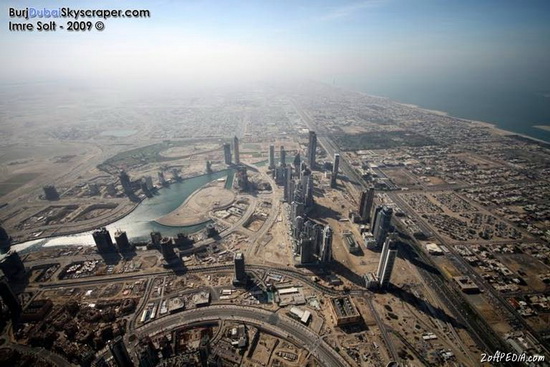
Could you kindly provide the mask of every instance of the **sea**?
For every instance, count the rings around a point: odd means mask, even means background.
[[[362,84],[342,85],[370,95],[382,96],[398,102],[416,105],[423,108],[445,112],[451,116],[490,123],[501,129],[535,138],[550,143],[550,131],[535,127],[542,125],[550,128],[550,90],[542,90],[523,88],[507,84],[477,83],[468,83],[430,82],[424,81],[409,83],[393,82],[370,84]]]

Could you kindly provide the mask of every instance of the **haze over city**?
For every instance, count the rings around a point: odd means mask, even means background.
[[[325,367],[507,365],[508,361],[547,365],[550,354],[550,9],[549,1],[391,0],[351,1],[129,1],[3,1],[0,12],[0,98],[0,365],[115,367],[224,366]],[[25,18],[29,8],[50,16]]]

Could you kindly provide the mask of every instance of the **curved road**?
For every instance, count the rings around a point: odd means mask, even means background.
[[[138,331],[143,334],[151,334],[163,330],[167,330],[183,326],[190,325],[207,321],[220,320],[232,320],[245,322],[267,331],[279,337],[290,340],[302,346],[318,359],[322,365],[332,367],[346,367],[350,366],[338,353],[319,336],[310,329],[294,320],[276,313],[252,307],[231,305],[224,305],[222,306],[212,306],[185,311],[178,314],[168,316],[140,327]]]

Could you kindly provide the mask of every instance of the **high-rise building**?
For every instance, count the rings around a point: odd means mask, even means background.
[[[371,232],[372,233],[374,232],[374,228],[376,219],[378,217],[379,213],[382,209],[382,206],[376,206],[374,209],[374,210],[369,221]]]
[[[302,232],[304,223],[304,219],[302,216],[298,216],[294,219],[293,226],[293,235],[297,240]]]
[[[131,191],[131,181],[129,176],[124,170],[122,171],[121,171],[119,175],[119,179],[124,191],[126,192]]]
[[[333,188],[337,187],[336,186],[336,182],[338,174],[339,168],[340,156],[337,152],[334,156],[333,169],[331,177],[331,182],[330,186]]]
[[[300,246],[301,254],[300,260],[301,264],[310,264],[315,262],[315,244],[313,239],[305,237],[300,240]]]
[[[301,157],[299,151],[295,156],[293,162],[294,171],[296,174],[297,178],[300,178],[301,168]]]
[[[153,190],[154,188],[153,181],[151,176],[146,176],[145,179],[146,186],[149,191]]]
[[[23,263],[18,253],[14,249],[10,249],[7,253],[0,255],[0,269],[8,280],[11,282],[20,280],[25,277],[25,268]]]
[[[235,136],[233,140],[233,144],[234,156],[235,164],[240,164],[239,147],[239,140],[237,136]]]
[[[308,162],[307,162],[310,168],[313,169],[316,167],[316,158],[317,138],[316,133],[313,131],[309,131],[309,136],[308,147],[307,156]]]
[[[374,188],[370,187],[367,191],[362,191],[360,199],[359,208],[359,213],[362,222],[370,222],[371,218],[372,209],[374,201]]]
[[[319,256],[319,259],[321,263],[328,263],[332,261],[332,231],[331,229],[328,225],[323,228],[322,244]]]
[[[211,354],[210,343],[210,338],[207,333],[201,338],[199,346],[199,356],[200,366],[203,367],[208,367],[208,359]]]
[[[248,190],[249,184],[247,172],[247,168],[244,166],[239,166],[237,169],[236,176],[235,174],[236,181],[236,185],[239,190],[244,191]]]
[[[373,231],[373,235],[377,245],[379,248],[383,244],[389,231],[391,227],[391,220],[393,212],[392,208],[387,206],[383,206],[381,210],[377,214],[374,225]]]
[[[269,148],[269,162],[268,160],[269,165],[269,169],[274,169],[275,167],[275,160],[274,145],[270,145]]]
[[[385,289],[389,285],[392,272],[396,257],[397,257],[397,244],[395,235],[391,234],[385,241],[382,250],[378,268],[377,271],[377,275],[379,283],[381,289]]]
[[[180,181],[181,179],[179,175],[179,170],[177,168],[173,168],[172,171],[172,176],[174,181]]]
[[[304,203],[297,201],[293,201],[291,205],[291,214],[292,220],[296,220],[294,219],[298,217],[303,217],[305,212],[305,208]]]
[[[0,227],[0,254],[4,254],[8,252],[10,250],[12,242],[12,238],[8,235],[7,231],[1,226]]]
[[[288,164],[285,168],[284,181],[284,200],[288,203],[292,202],[292,197],[294,185],[294,182],[292,178],[292,166]]]
[[[286,165],[286,152],[283,145],[282,147],[281,145],[280,150],[280,165],[283,167],[287,166]]]
[[[232,161],[231,152],[231,147],[229,143],[225,143],[223,144],[224,156],[224,160],[226,165],[231,165]]]
[[[115,247],[113,244],[109,231],[105,228],[101,228],[93,232],[92,236],[96,245],[98,252],[102,253],[115,252]]]
[[[0,270],[0,296],[3,302],[8,308],[10,312],[12,317],[18,316],[21,312],[21,306],[18,297],[16,296],[8,282],[8,279],[3,275],[5,274]]]
[[[134,365],[128,353],[127,349],[121,336],[117,336],[116,338],[108,343],[108,346],[116,365],[119,367],[133,367]]]
[[[59,200],[59,195],[54,185],[48,185],[43,187],[44,194],[44,198],[47,200],[52,201]]]
[[[164,173],[161,171],[158,172],[158,177],[159,183],[160,185],[165,186],[167,183],[165,177],[164,178]]]
[[[141,338],[134,350],[137,359],[139,367],[155,367],[159,362],[158,351],[150,337]]]
[[[150,233],[151,241],[152,245],[156,247],[156,246],[160,246],[160,243],[162,239],[162,236],[160,232],[152,232]]]
[[[314,201],[314,186],[313,175],[310,174],[307,178],[306,191],[306,202],[305,202],[307,207],[311,207],[313,205]]]
[[[131,249],[131,246],[127,236],[127,233],[124,231],[117,230],[114,235],[117,249],[120,252],[125,252]]]
[[[242,252],[238,252],[235,254],[234,261],[234,273],[235,279],[234,277],[233,283],[237,285],[243,285],[247,283],[247,276],[245,268],[245,262],[244,255]]]
[[[177,259],[177,256],[174,250],[174,247],[172,238],[162,238],[160,242],[160,252],[162,253],[163,257],[167,263],[169,263]]]

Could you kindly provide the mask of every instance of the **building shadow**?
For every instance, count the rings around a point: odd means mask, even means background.
[[[413,265],[422,269],[432,274],[440,276],[441,274],[438,269],[422,260],[416,251],[411,245],[406,242],[400,241],[400,247],[398,253],[398,257],[408,261]]]
[[[363,277],[349,269],[348,267],[337,260],[333,260],[330,266],[330,268],[335,274],[340,276],[346,279],[352,283],[360,287],[364,287],[365,283]]]
[[[429,302],[416,296],[416,295],[404,287],[398,287],[392,284],[391,283],[387,290],[387,293],[391,294],[414,307],[420,311],[431,317],[433,317],[441,321],[446,323],[450,323],[453,327],[465,329],[465,326],[452,316],[446,313],[443,309],[434,306]]]
[[[121,259],[128,261],[132,259],[137,256],[137,254],[134,247],[130,250],[127,250],[123,252],[120,253]]]
[[[321,222],[326,223],[326,218],[331,218],[337,220],[339,220],[343,217],[338,212],[328,207],[316,203],[312,209],[308,214],[309,217],[316,220],[317,221]]]
[[[103,261],[106,265],[118,265],[122,259],[123,258],[120,253],[116,252],[98,252],[98,253],[101,257]]]

